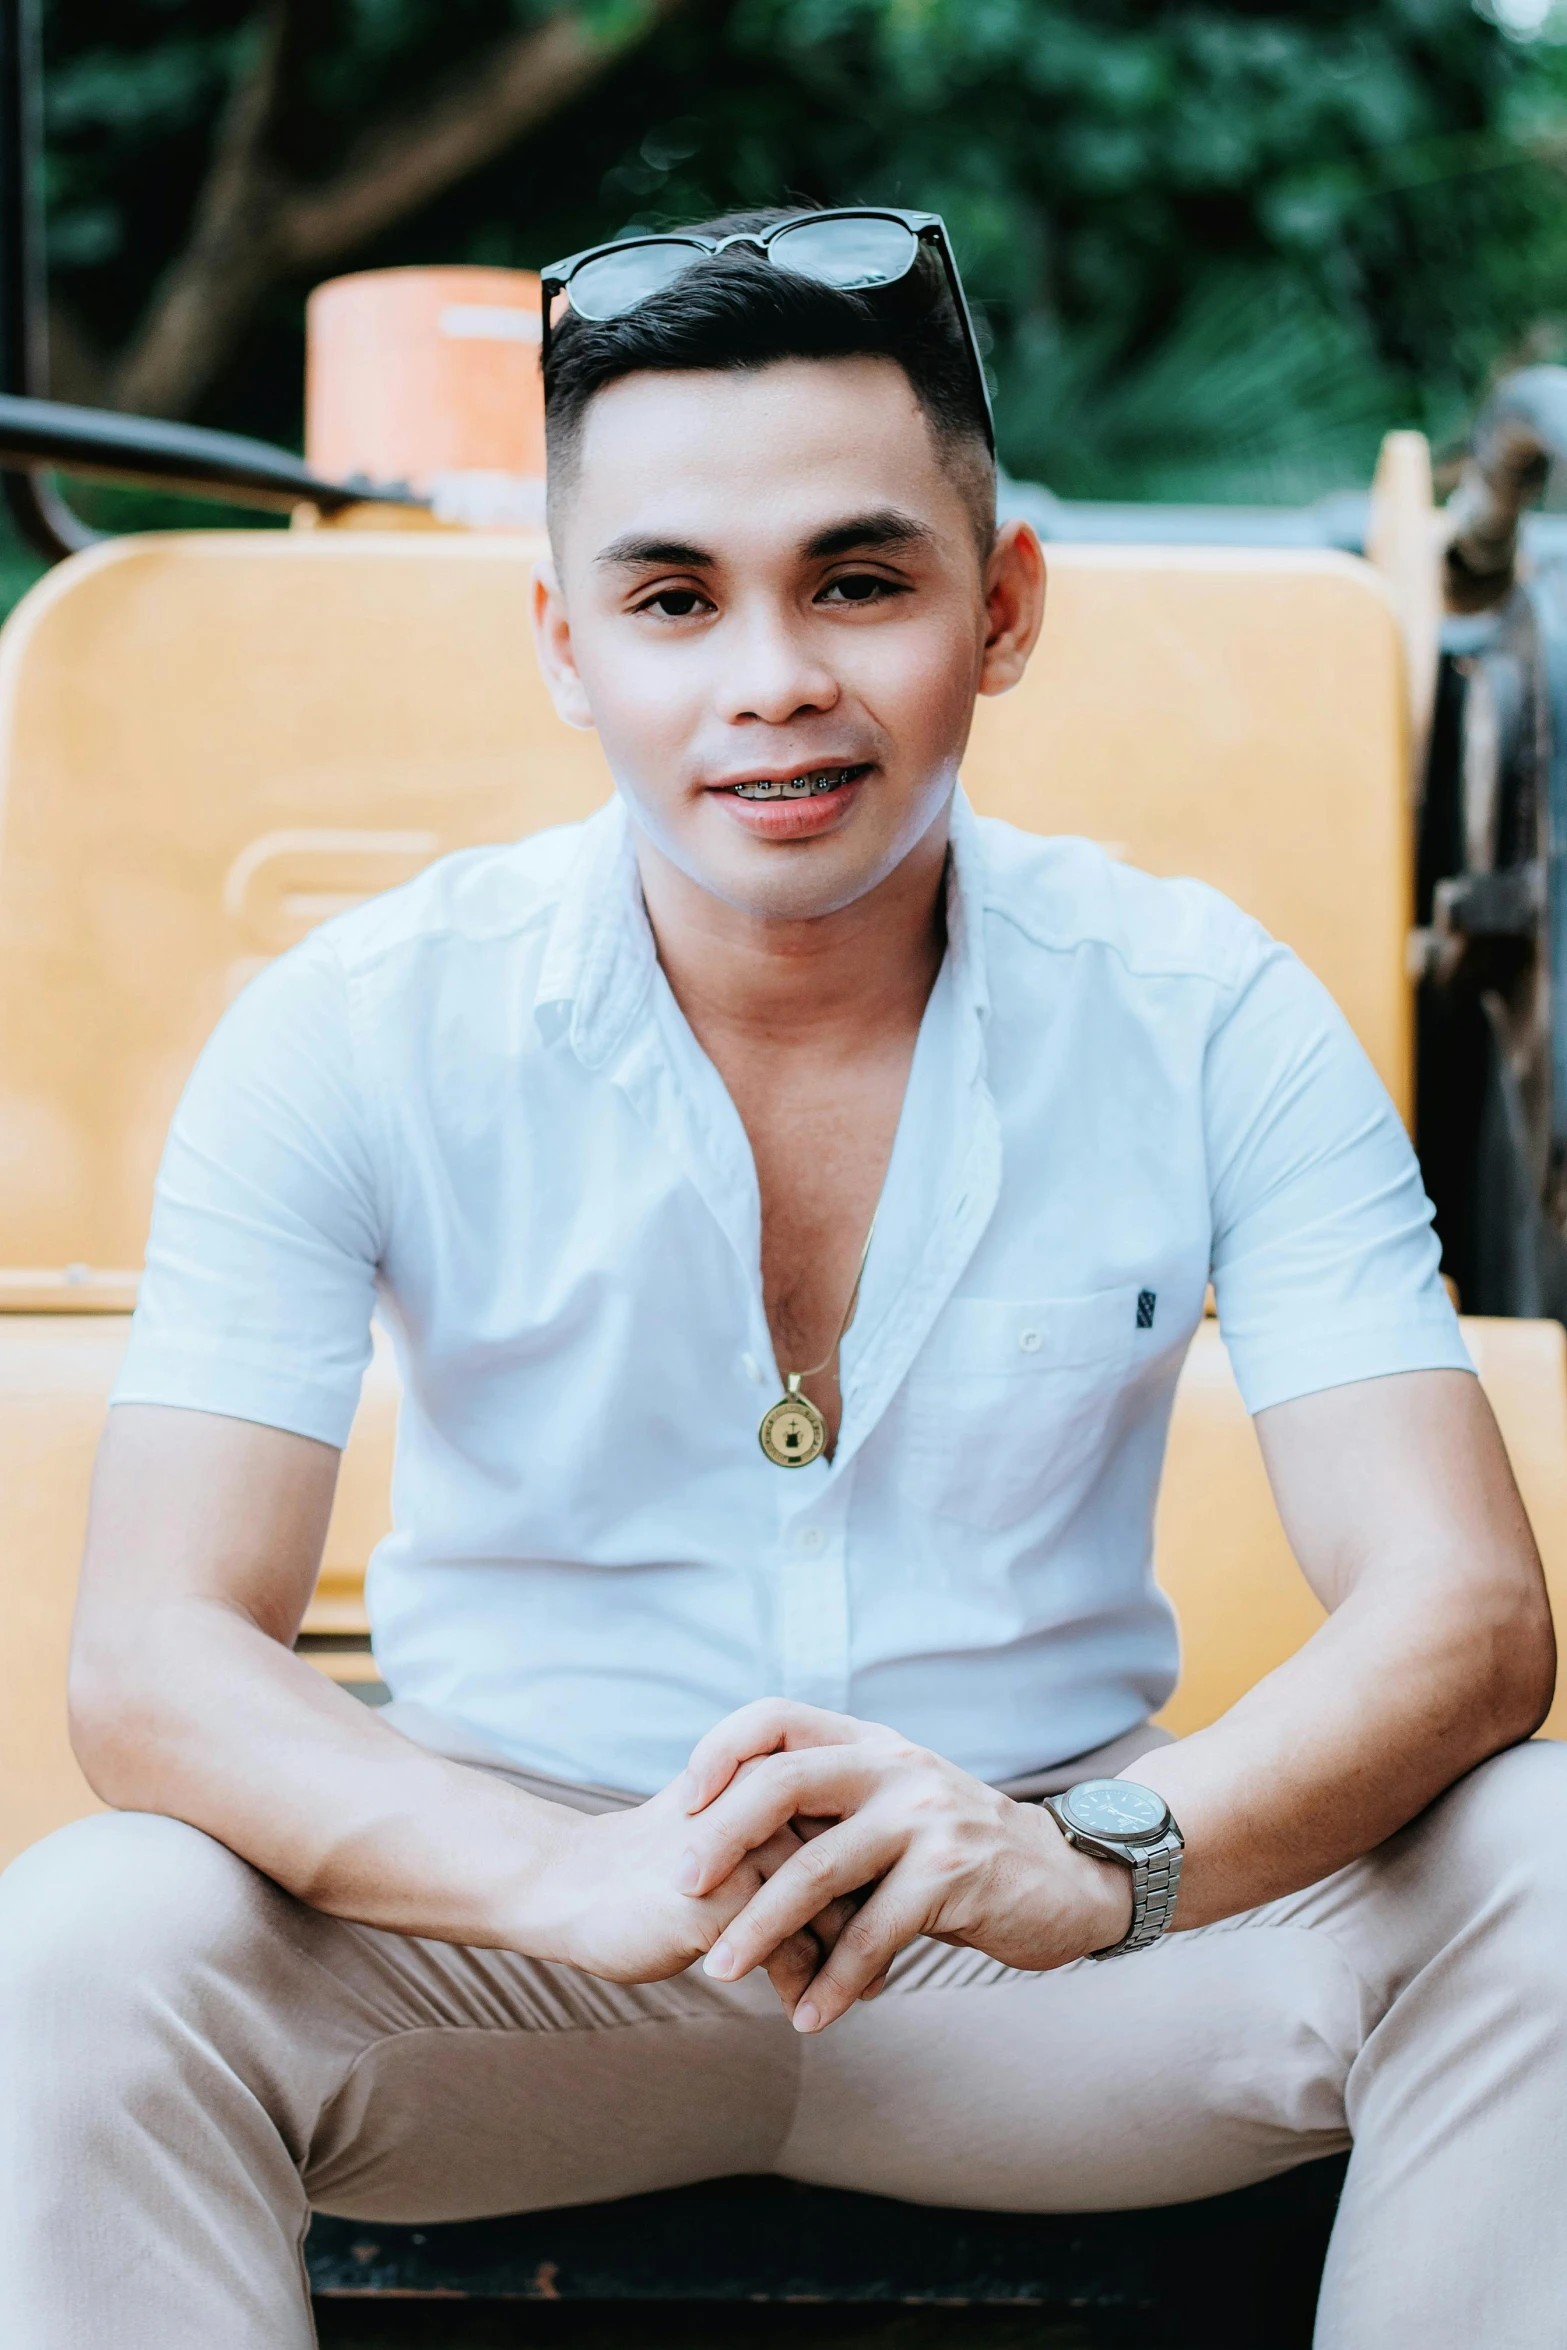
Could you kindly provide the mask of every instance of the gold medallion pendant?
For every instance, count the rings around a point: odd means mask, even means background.
[[[785,1469],[809,1465],[822,1455],[827,1441],[826,1423],[815,1405],[799,1391],[802,1373],[788,1375],[788,1392],[765,1413],[757,1430],[761,1448],[771,1463]]]
[[[757,1431],[761,1448],[769,1462],[786,1469],[808,1466],[824,1453],[828,1438],[827,1424],[815,1404],[801,1392],[802,1379],[825,1373],[832,1364],[855,1313],[876,1223],[874,1215],[864,1245],[846,1311],[827,1357],[806,1371],[785,1373],[786,1393],[764,1415]]]

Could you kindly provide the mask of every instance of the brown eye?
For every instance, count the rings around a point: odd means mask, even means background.
[[[874,574],[849,574],[832,581],[825,593],[829,597],[847,604],[870,604],[884,597],[903,592],[896,584]]]
[[[688,589],[671,589],[658,592],[643,609],[660,612],[662,616],[679,619],[693,616],[707,602],[696,591]]]

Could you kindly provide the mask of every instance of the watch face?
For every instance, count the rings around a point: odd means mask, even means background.
[[[1119,1779],[1095,1779],[1076,1784],[1059,1800],[1070,1824],[1090,1834],[1115,1839],[1144,1839],[1162,1834],[1170,1817],[1163,1799],[1145,1786]]]

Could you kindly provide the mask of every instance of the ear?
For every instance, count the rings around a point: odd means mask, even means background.
[[[1046,588],[1046,565],[1041,545],[1031,525],[1016,519],[1001,526],[985,572],[986,635],[978,689],[984,695],[1000,695],[1019,681],[1042,628]]]
[[[546,557],[535,567],[531,588],[531,617],[539,664],[558,715],[569,725],[583,731],[593,731],[594,721],[587,694],[575,661],[569,614],[553,559]]]

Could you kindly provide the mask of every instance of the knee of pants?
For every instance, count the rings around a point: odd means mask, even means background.
[[[184,1823],[156,1815],[108,1813],[72,1824],[22,1854],[0,1878],[0,2074],[17,2086],[24,2075],[57,2082],[86,2067],[99,2079],[118,2064],[134,2063],[139,2019],[179,2014],[200,1977],[208,1978],[253,1935],[264,1903],[282,1898],[275,1887],[218,1842]]]
[[[1508,1974],[1521,1992],[1525,1976],[1549,1985],[1553,2006],[1561,2000],[1564,1988],[1559,1953],[1567,1934],[1567,1886],[1558,1858],[1567,1845],[1567,1745],[1538,1739],[1503,1752],[1471,1771],[1387,1847],[1392,1870],[1448,1939],[1484,1926],[1509,1943]]]

